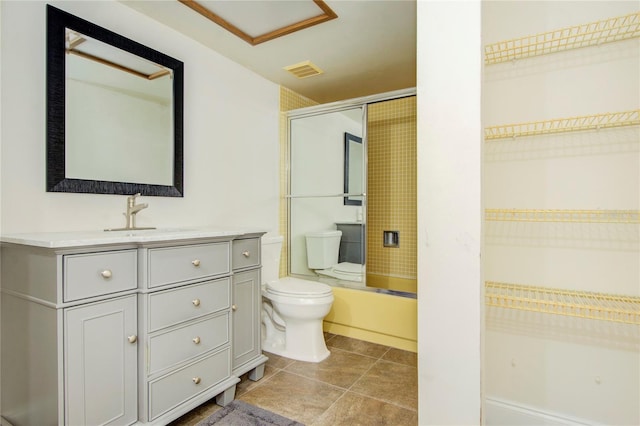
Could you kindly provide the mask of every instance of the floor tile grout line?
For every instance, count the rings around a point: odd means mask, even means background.
[[[316,378],[310,377],[294,372],[286,370],[281,370],[281,372],[282,372],[294,375],[298,377],[310,380],[319,383],[330,386],[339,390],[347,392],[349,388],[339,386],[322,380]],[[356,381],[360,379],[359,377]]]
[[[348,391],[344,393],[352,393],[359,396],[375,400],[384,403],[408,410],[417,413],[417,409],[409,407],[405,405],[399,404],[395,402],[377,397],[369,395],[353,390],[348,390]]]
[[[407,409],[414,411],[418,411],[413,409],[396,403],[391,401],[382,399],[378,397],[376,397],[352,390],[352,388],[368,374],[380,361],[385,362],[391,362],[380,358],[375,362],[356,380],[352,384],[347,390],[347,392],[352,392],[358,395],[363,396],[399,407]],[[408,367],[412,367],[402,364],[396,364]]]
[[[312,426],[321,418],[334,406],[342,399],[346,396],[345,395],[349,392],[348,390],[344,390],[344,392],[334,401],[316,418],[314,420],[309,426]]]

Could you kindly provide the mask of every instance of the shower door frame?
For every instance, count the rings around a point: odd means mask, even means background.
[[[297,197],[291,194],[291,128],[293,120],[358,108],[362,108],[362,121],[363,167],[362,216],[365,227],[363,243],[363,251],[368,238],[366,229],[367,195],[367,160],[368,154],[367,123],[368,105],[376,103],[413,96],[417,94],[416,88],[410,88],[368,96],[292,110],[287,112],[286,138],[287,142],[286,147],[286,192],[283,196],[286,200],[286,244],[287,250],[286,255],[286,270],[287,276],[296,276],[292,274],[291,253],[292,246],[291,241],[291,205],[292,199]],[[355,286],[355,288],[366,289],[366,269],[362,280],[365,287]],[[343,197],[347,194],[330,194],[326,196],[336,196]],[[351,286],[341,280],[340,285]]]

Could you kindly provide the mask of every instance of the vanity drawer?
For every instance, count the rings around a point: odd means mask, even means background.
[[[234,240],[232,244],[232,262],[234,270],[239,269],[256,266],[259,266],[260,262],[260,238],[250,238],[248,239],[244,239]]]
[[[191,285],[169,290],[156,292],[148,295],[149,301],[149,332],[151,332],[210,314],[230,307],[230,278],[227,278]]]
[[[187,366],[159,379],[149,382],[149,416],[151,420],[222,381],[230,376],[231,357],[229,347],[193,364]]]
[[[148,374],[153,374],[178,363],[198,356],[229,342],[229,314],[226,312],[221,315],[194,322],[167,332],[158,333],[150,338],[149,343]]]
[[[148,266],[149,288],[156,287],[168,284],[188,281],[230,273],[230,263],[229,242],[222,242],[185,246],[149,249],[148,256]]]
[[[73,255],[64,255],[63,260],[63,274],[64,278],[63,293],[64,302],[68,302],[137,288],[137,250],[124,250],[118,251],[93,253]]]

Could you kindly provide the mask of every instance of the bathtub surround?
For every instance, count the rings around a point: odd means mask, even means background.
[[[417,292],[416,276],[417,252],[417,198],[416,177],[417,157],[416,96],[370,104],[368,108],[367,123],[368,152],[367,175],[367,228],[366,251],[367,286]],[[383,238],[384,232],[388,230],[398,230],[401,242],[398,247],[390,247]]]
[[[417,299],[354,289],[333,286],[334,301],[332,308],[324,321],[324,330],[328,332],[417,353],[418,335],[417,306]]]

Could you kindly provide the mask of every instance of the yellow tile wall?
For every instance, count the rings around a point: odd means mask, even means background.
[[[284,235],[283,248],[281,256],[280,269],[279,273],[281,277],[287,275],[287,265],[288,261],[287,257],[288,249],[287,244],[288,238],[288,216],[287,201],[285,197],[287,193],[288,179],[287,171],[288,159],[287,117],[286,112],[292,110],[317,105],[318,103],[303,96],[291,90],[281,86],[280,89],[280,122],[279,126],[280,132],[280,208],[279,221],[280,235]]]
[[[417,138],[416,121],[416,96],[369,104],[367,137],[368,141],[367,220],[367,250],[366,258],[367,274],[391,277],[415,279],[417,274],[417,245],[416,142]],[[383,247],[383,230],[399,231],[399,248]]]

